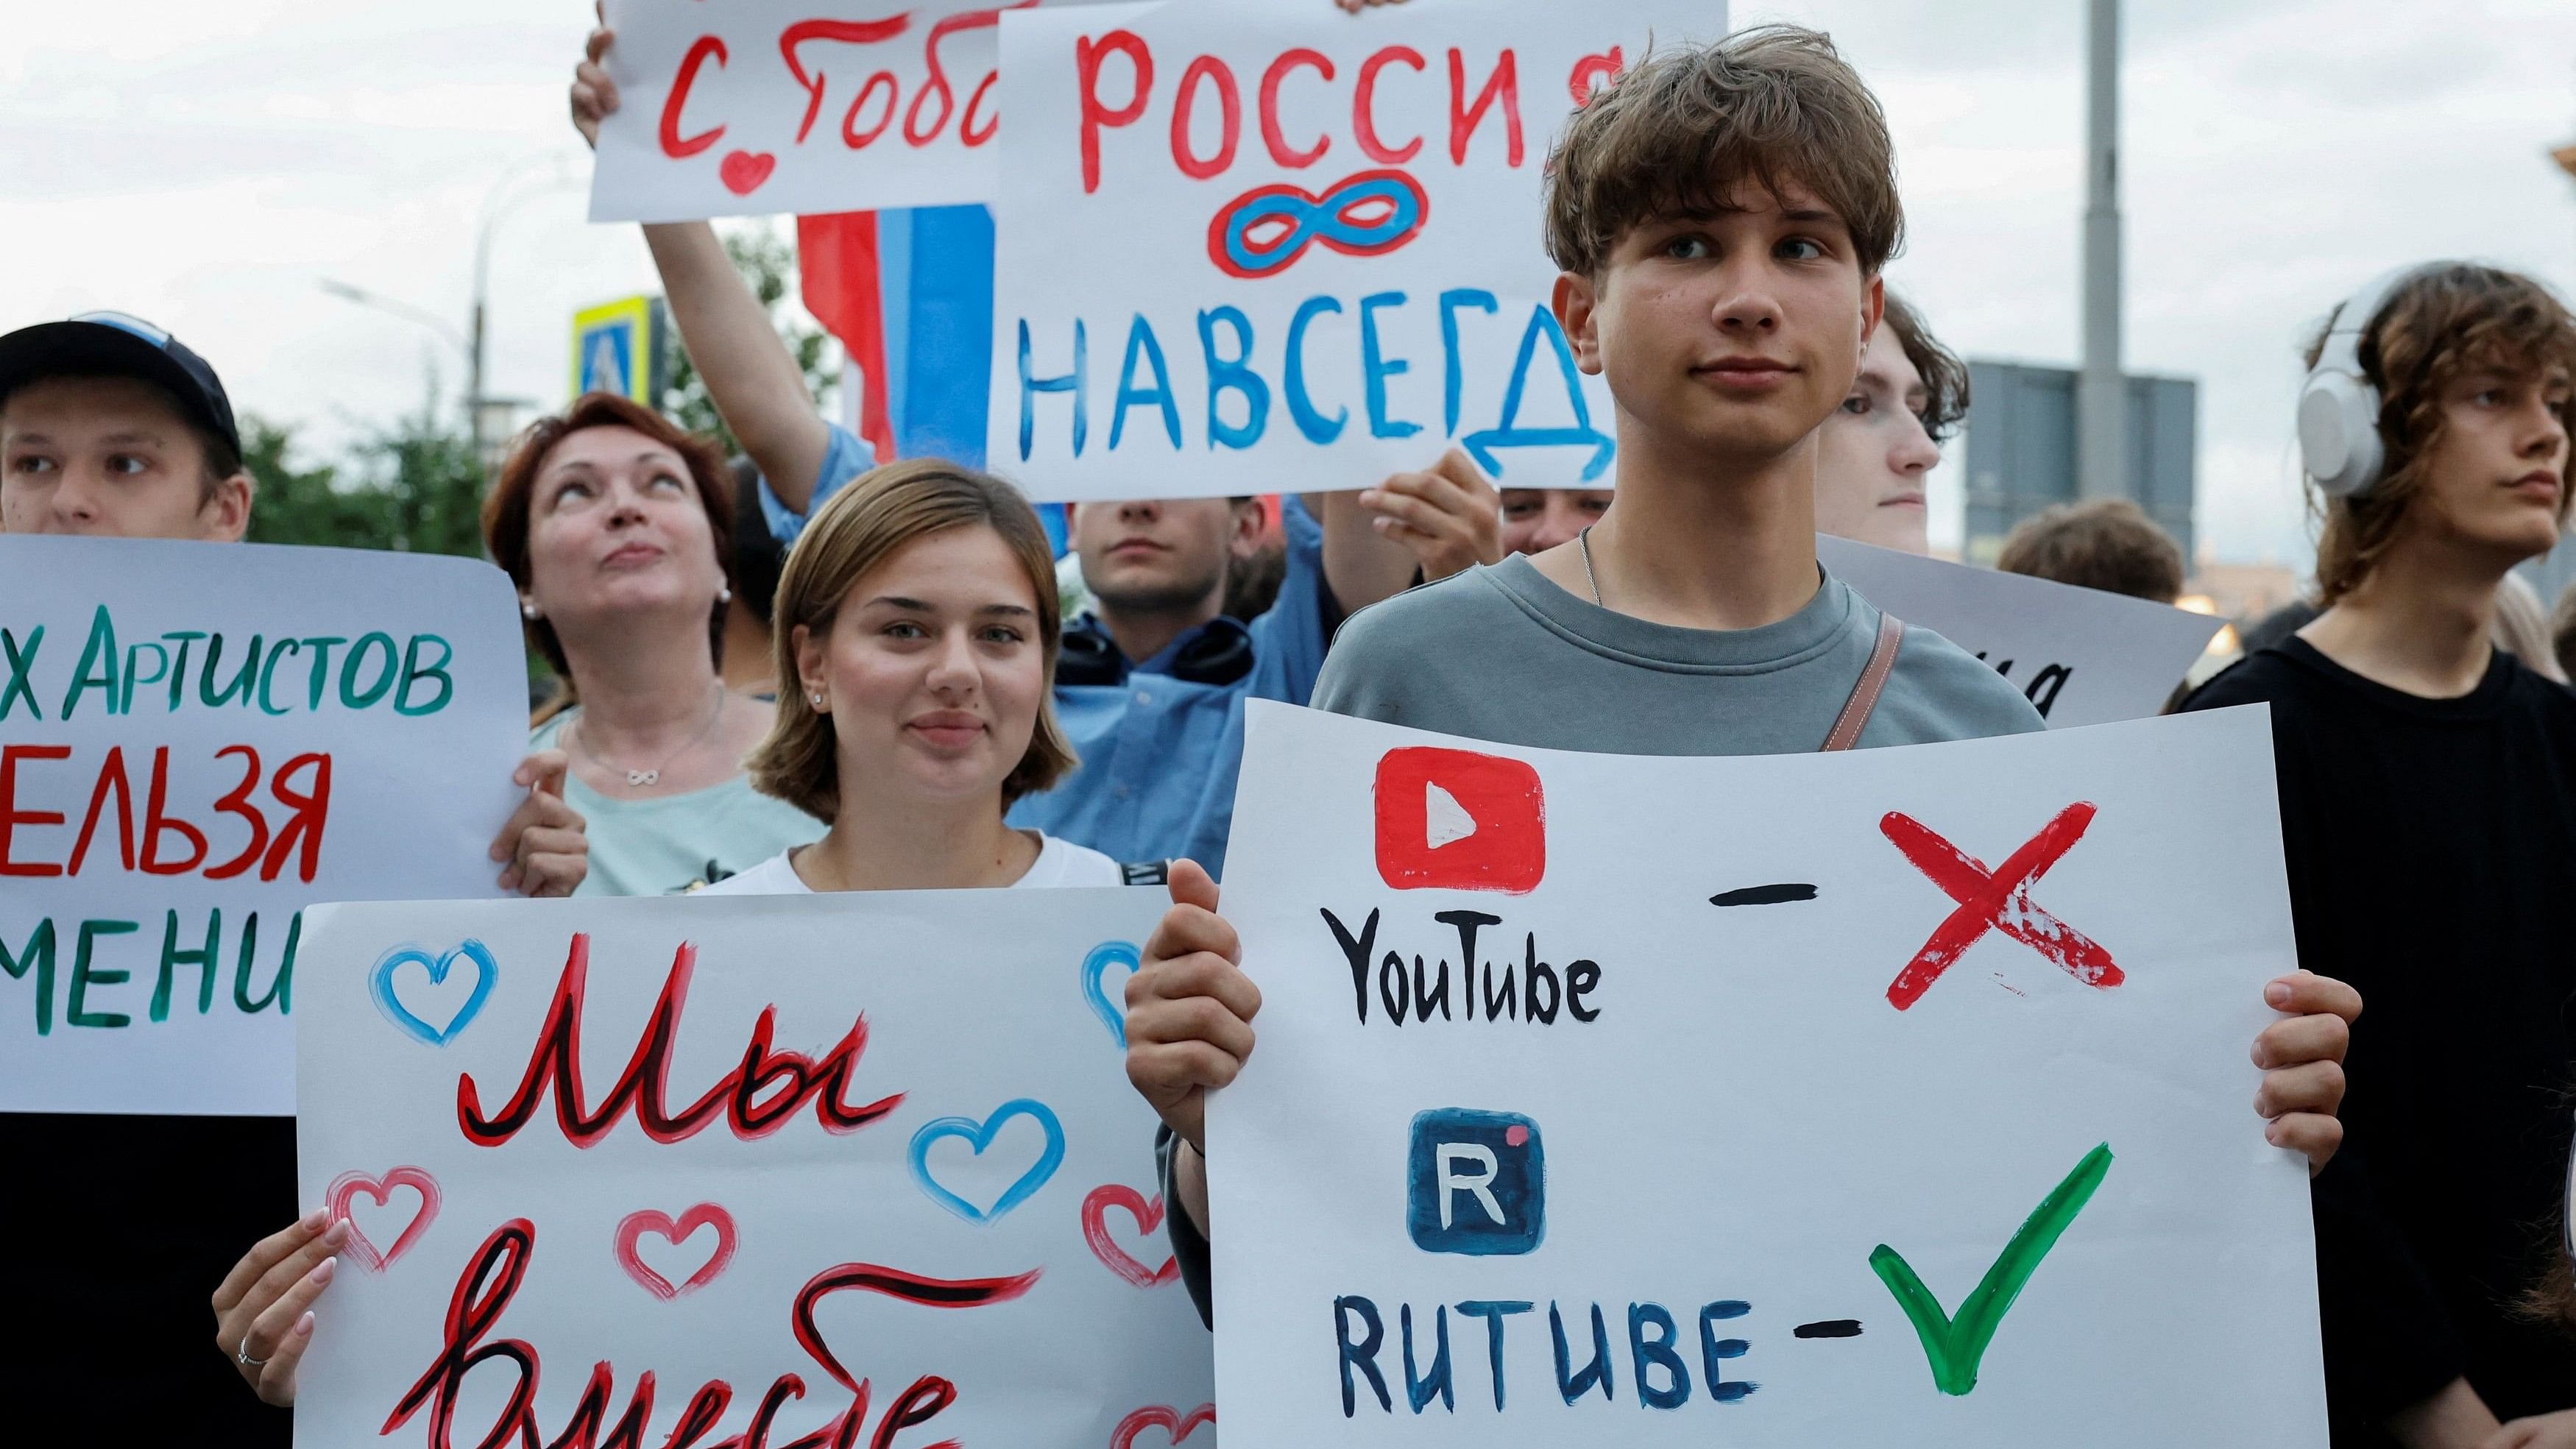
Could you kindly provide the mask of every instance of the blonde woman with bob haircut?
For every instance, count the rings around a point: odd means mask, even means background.
[[[915,460],[874,469],[819,509],[785,563],[774,609],[777,677],[785,684],[773,729],[747,762],[755,787],[831,823],[824,837],[708,888],[710,894],[779,894],[886,889],[1118,885],[1123,871],[1102,853],[1004,823],[1004,813],[1019,796],[1046,789],[1076,762],[1052,712],[1051,694],[1061,628],[1051,552],[1037,515],[1013,487],[990,475],[938,460]]]

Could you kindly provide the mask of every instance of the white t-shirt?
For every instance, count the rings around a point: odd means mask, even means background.
[[[1114,886],[1126,884],[1120,866],[1106,854],[1056,837],[1041,835],[1041,851],[1028,870],[1010,888]],[[695,892],[699,895],[789,895],[814,893],[795,871],[788,852],[781,852],[756,866]]]

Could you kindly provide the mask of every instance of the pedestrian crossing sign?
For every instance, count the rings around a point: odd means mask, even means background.
[[[662,299],[649,294],[625,298],[583,309],[575,313],[573,330],[572,379],[574,396],[598,391],[619,394],[648,407],[656,406],[667,381],[667,321]]]

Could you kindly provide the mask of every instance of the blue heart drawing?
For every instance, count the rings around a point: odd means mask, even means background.
[[[997,1220],[1037,1192],[1059,1170],[1067,1146],[1060,1122],[1051,1109],[1033,1099],[1007,1101],[981,1122],[969,1117],[949,1117],[933,1120],[916,1131],[909,1144],[909,1167],[916,1182],[933,1200],[969,1222],[986,1223]],[[926,1154],[934,1142],[951,1136],[967,1140],[978,1157],[989,1147],[1003,1124],[1021,1115],[1033,1119],[1046,1132],[1047,1144],[1037,1161],[1008,1188],[989,1210],[981,1209],[941,1185],[929,1173]]]
[[[404,945],[387,952],[373,967],[370,992],[380,1012],[398,1029],[427,1045],[443,1047],[479,1014],[497,981],[498,967],[491,953],[479,940],[469,938],[437,957],[421,947]],[[466,1001],[443,1026],[434,1026],[407,1008],[394,993],[393,976],[402,965],[415,964],[425,969],[432,985],[442,984],[460,957],[474,964],[478,977]]]
[[[1137,946],[1124,941],[1109,941],[1095,947],[1084,959],[1081,969],[1081,986],[1085,999],[1107,1027],[1113,1039],[1122,1051],[1126,1045],[1123,1011],[1110,1000],[1105,990],[1103,979],[1108,968],[1114,965],[1124,965],[1131,973],[1139,968],[1141,959]]]

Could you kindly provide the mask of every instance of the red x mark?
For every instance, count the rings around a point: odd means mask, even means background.
[[[2080,802],[2067,807],[1993,871],[1912,818],[1892,811],[1882,819],[1882,831],[1916,867],[1959,904],[1888,987],[1887,998],[1900,1011],[1908,1008],[1989,929],[1996,929],[2039,952],[2083,983],[2105,989],[2121,984],[2125,975],[2102,946],[2031,902],[2028,889],[2084,835],[2097,810],[2092,804]]]

